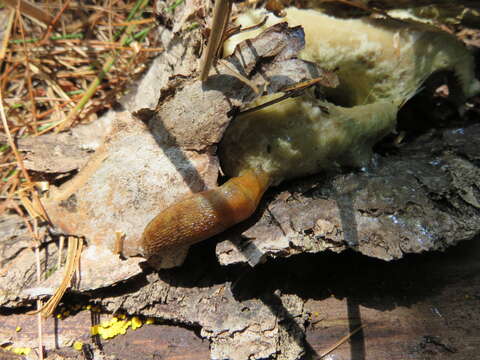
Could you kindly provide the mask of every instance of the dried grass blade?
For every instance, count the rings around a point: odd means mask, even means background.
[[[201,72],[200,77],[201,81],[205,81],[209,74],[211,68],[217,56],[219,48],[223,39],[225,28],[230,16],[232,4],[232,0],[216,0],[213,17],[213,21],[205,55],[202,62],[200,70]]]
[[[47,30],[46,30],[42,40],[40,43],[41,44],[45,43],[49,38],[52,31],[54,27],[58,21],[60,17],[65,11],[68,7],[71,1],[72,0],[66,0],[61,9],[56,15],[56,16],[49,21]]]
[[[59,85],[49,77],[46,73],[41,71],[40,68],[35,65],[31,63],[28,64],[28,65],[31,71],[36,75],[46,82],[49,87],[50,88],[60,97],[64,99],[69,101],[71,100],[69,96],[65,93]]]
[[[19,8],[21,13],[32,18],[41,22],[47,25],[50,24],[53,19],[54,18],[42,9],[24,0],[3,0],[6,4],[13,8]]]
[[[41,273],[40,250],[39,248],[41,244],[39,235],[38,230],[38,223],[35,218],[33,221],[33,234],[35,245],[36,272],[37,278],[37,284],[39,285],[41,282]],[[41,360],[44,358],[43,339],[43,321],[39,313],[37,317],[38,341],[39,355],[39,359]],[[37,300],[37,309],[42,309],[42,300]]]
[[[30,71],[29,67],[30,61],[29,50],[27,45],[25,41],[25,35],[23,21],[20,15],[20,10],[17,9],[17,21],[19,25],[20,32],[23,42],[23,50],[25,58],[25,62],[27,65],[25,68],[25,77],[27,85],[28,91],[29,96],[31,104],[31,113],[33,117],[33,123],[34,121],[33,127],[34,133],[37,133],[37,128],[36,105],[35,98],[33,90],[32,80]]]

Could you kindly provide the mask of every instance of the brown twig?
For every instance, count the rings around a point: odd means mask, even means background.
[[[38,232],[38,223],[36,218],[34,218],[33,221],[34,234],[35,246],[36,271],[37,277],[37,285],[40,285],[42,276],[40,256],[40,247],[41,241]],[[43,322],[41,316],[37,316],[38,337],[39,359],[41,360],[44,358],[43,343]],[[37,302],[37,309],[42,309],[42,300],[38,299]]]
[[[312,79],[300,82],[290,86],[283,88],[279,94],[283,92],[283,95],[254,107],[248,108],[239,112],[242,115],[260,110],[273,105],[289,98],[297,97],[303,93],[307,89],[318,84],[325,86],[332,87],[336,87],[338,84],[338,79],[334,73],[327,73],[322,76]]]

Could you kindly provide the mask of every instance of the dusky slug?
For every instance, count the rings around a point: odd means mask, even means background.
[[[337,103],[316,99],[311,92],[241,116],[232,121],[219,146],[219,154],[223,170],[232,179],[218,188],[191,196],[160,213],[147,226],[142,237],[142,246],[146,257],[151,257],[170,247],[192,244],[210,237],[247,218],[254,212],[263,193],[270,184],[275,185],[286,179],[312,174],[327,168],[340,165],[361,166],[370,160],[372,146],[395,128],[397,112],[404,102],[414,95],[425,80],[437,71],[452,70],[459,81],[463,99],[479,91],[480,85],[474,77],[473,58],[462,43],[449,34],[427,25],[396,20],[341,19],[325,15],[317,10],[286,9],[286,17],[278,18],[270,14],[262,28],[230,38],[224,46],[226,54],[230,54],[239,42],[257,35],[268,26],[285,21],[291,26],[302,25],[306,35],[306,46],[299,57],[314,62],[329,70],[337,69],[341,86],[326,93],[327,97]],[[241,16],[236,21],[244,26],[259,24],[266,15],[265,11],[254,11]],[[253,106],[263,103],[283,94],[275,94],[258,98]]]

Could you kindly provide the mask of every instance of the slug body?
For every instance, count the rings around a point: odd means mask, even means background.
[[[317,63],[327,70],[337,70],[340,84],[337,88],[325,91],[328,101],[316,98],[314,93],[310,92],[240,116],[230,124],[219,146],[219,154],[223,170],[232,179],[219,188],[196,194],[170,207],[154,218],[145,229],[141,242],[145,256],[150,257],[172,247],[192,244],[210,237],[247,218],[254,212],[263,193],[270,184],[276,185],[286,179],[312,174],[338,165],[363,166],[371,159],[373,145],[395,129],[398,110],[418,89],[427,78],[438,71],[453,71],[458,79],[463,99],[474,94],[480,89],[479,82],[474,79],[474,59],[461,42],[451,35],[429,26],[393,20],[351,19],[340,19],[325,15],[317,11],[291,8],[286,10],[286,18],[280,18],[270,15],[260,29],[232,37],[226,43],[224,52],[229,55],[239,42],[255,36],[270,25],[285,21],[291,26],[301,25],[305,30],[306,46],[299,56],[304,60]],[[260,10],[240,16],[238,21],[245,27],[261,23],[266,14]],[[251,106],[256,106],[283,95],[279,93],[261,97]]]
[[[190,196],[166,209],[154,218],[145,228],[141,241],[144,256],[148,258],[161,252],[163,249],[181,245],[190,245],[213,236],[238,223],[250,217],[256,209],[263,194],[269,185],[269,176],[264,172],[248,170],[239,176],[231,179],[218,188],[205,191]]]

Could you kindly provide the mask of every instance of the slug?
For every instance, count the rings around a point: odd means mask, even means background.
[[[270,177],[263,171],[247,170],[240,175],[229,180],[220,187],[195,194],[169,207],[158,215],[146,226],[141,239],[141,246],[144,256],[148,258],[161,252],[163,249],[180,245],[190,245],[213,236],[238,223],[250,217],[256,209],[260,200],[270,183]]]
[[[223,171],[233,178],[220,187],[191,196],[160,213],[145,228],[141,242],[146,257],[152,257],[168,248],[202,241],[249,217],[255,210],[265,190],[271,185],[277,185],[284,180],[316,173],[324,169],[339,166],[363,166],[371,159],[373,145],[395,129],[397,112],[402,105],[416,93],[426,79],[438,71],[449,70],[454,72],[459,82],[463,100],[480,90],[479,82],[475,79],[473,58],[462,43],[453,36],[427,25],[394,20],[340,19],[325,15],[318,11],[290,8],[283,19],[270,14],[259,30],[232,37],[224,45],[224,53],[230,54],[240,41],[253,37],[269,26],[286,20],[290,26],[300,25],[305,29],[306,45],[300,56],[303,60],[315,62],[328,70],[338,69],[340,86],[326,93],[329,101],[316,98],[313,91],[240,116],[232,121],[219,145],[219,155]],[[244,26],[251,26],[262,22],[266,12],[256,11],[239,17],[237,21]],[[258,98],[251,106],[257,106],[282,95],[278,93]]]

